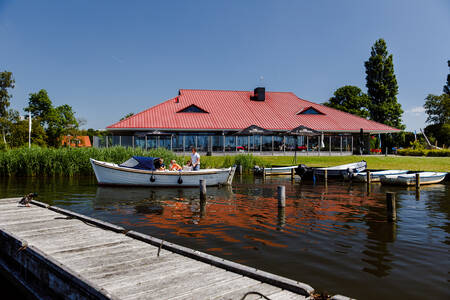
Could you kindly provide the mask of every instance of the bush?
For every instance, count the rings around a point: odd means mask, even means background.
[[[434,149],[430,150],[424,149],[413,149],[410,148],[406,149],[399,149],[397,152],[398,155],[407,156],[419,156],[438,157],[449,157],[450,155],[450,149]]]

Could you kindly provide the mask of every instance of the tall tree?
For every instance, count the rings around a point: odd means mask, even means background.
[[[120,121],[124,120],[134,115],[134,114],[135,113],[131,112],[125,115],[125,116],[120,119]]]
[[[45,89],[41,89],[38,93],[29,93],[29,106],[23,110],[27,112],[31,112],[33,117],[38,119],[42,126],[47,123],[53,112],[53,107],[52,102],[49,97],[47,92]]]
[[[355,86],[348,86],[348,85],[337,89],[334,93],[334,96],[329,99],[329,101],[324,103],[324,105],[365,118],[369,116],[368,108],[370,103],[369,99],[367,95],[361,91],[361,89]]]
[[[15,85],[15,81],[13,77],[11,72],[5,71],[0,72],[0,125],[2,128],[2,135],[4,144],[6,145],[6,128],[8,121],[8,108],[10,104],[10,100],[12,96],[9,94],[8,89],[12,89]]]
[[[386,43],[383,39],[380,39],[375,42],[371,49],[371,55],[365,63],[366,73],[366,86],[368,90],[368,95],[371,102],[369,106],[370,118],[375,121],[400,129],[404,129],[405,127],[402,123],[401,116],[403,112],[400,105],[397,101],[398,87],[396,77],[394,73],[393,59],[392,54],[388,54]]]
[[[449,90],[450,86],[449,84],[450,74],[448,74],[447,79],[446,85],[444,85],[443,90],[444,93],[440,95],[436,95],[430,94],[426,97],[424,107],[426,112],[428,116],[426,122],[431,124],[425,128],[426,134],[431,136],[435,138],[440,142],[449,146],[450,142],[450,95]],[[448,61],[448,65],[450,69],[450,61]]]

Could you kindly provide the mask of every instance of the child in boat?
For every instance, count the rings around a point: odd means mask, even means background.
[[[159,158],[154,161],[154,165],[156,170],[163,171],[165,170],[164,160],[163,158]]]
[[[170,171],[177,171],[182,170],[182,168],[178,163],[177,165],[176,160],[171,160],[171,162],[169,168]]]

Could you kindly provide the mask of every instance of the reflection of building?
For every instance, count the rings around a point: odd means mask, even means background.
[[[264,88],[257,88],[253,91],[180,90],[178,96],[107,127],[112,136],[100,141],[105,146],[117,145],[132,146],[139,146],[147,148],[164,147],[177,151],[188,151],[191,146],[196,146],[201,152],[233,152],[241,150],[256,152],[267,151],[280,153],[297,149],[306,153],[313,151],[328,153],[335,152],[348,152],[357,147],[357,142],[352,135],[359,136],[361,128],[365,134],[398,132],[397,129],[324,106],[298,98],[295,94],[288,92],[266,92]],[[241,136],[232,134],[253,125],[272,131],[273,135],[253,135]],[[301,125],[319,132],[317,136],[287,135],[282,134]]]

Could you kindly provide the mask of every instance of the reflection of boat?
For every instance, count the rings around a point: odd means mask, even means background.
[[[260,168],[262,167],[255,166],[254,171],[255,174],[261,174],[262,176],[263,172],[265,175],[287,175],[291,174],[291,170],[294,169],[295,169],[299,166],[286,166],[280,167],[264,168]]]
[[[341,165],[330,167],[320,168],[312,167],[308,167],[302,164],[297,167],[296,172],[300,177],[304,178],[308,177],[312,177],[313,173],[317,176],[324,176],[326,169],[328,177],[345,177],[353,173],[363,172],[367,167],[367,163],[363,160],[363,161],[352,163]]]
[[[443,181],[447,173],[443,172],[421,172],[419,173],[408,174],[398,175],[389,175],[381,176],[380,180],[382,184],[405,185],[414,185],[416,180],[416,174],[419,174],[420,182],[421,185],[430,184],[434,184]]]
[[[387,170],[383,171],[375,171],[370,173],[371,181],[374,182],[378,182],[380,181],[380,177],[386,175],[396,175],[405,174],[409,171],[407,170]],[[353,179],[357,181],[366,182],[367,180],[367,173],[365,172],[358,172],[360,173],[354,174]]]
[[[235,171],[235,167],[224,169],[207,169],[196,171],[163,171],[155,170],[153,162],[154,158],[146,157],[134,157],[119,165],[113,163],[98,161],[91,158],[90,161],[95,173],[98,183],[102,185],[120,185],[143,186],[199,186],[199,180],[205,180],[208,186],[217,185],[227,185],[231,184]]]

